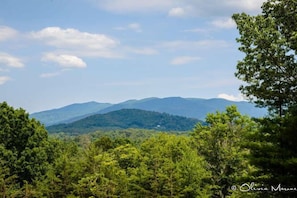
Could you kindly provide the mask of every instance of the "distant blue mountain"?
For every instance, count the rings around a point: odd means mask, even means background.
[[[31,116],[39,120],[47,126],[62,123],[70,123],[82,119],[91,115],[98,114],[102,114],[123,109],[137,109],[149,111],[153,111],[161,113],[167,113],[172,115],[176,115],[191,118],[195,118],[203,121],[208,113],[213,113],[217,111],[224,111],[226,107],[232,105],[236,105],[241,113],[253,117],[262,117],[267,114],[267,110],[262,108],[257,108],[254,104],[242,101],[243,102],[236,102],[223,99],[216,98],[210,99],[190,98],[172,97],[167,98],[149,98],[138,100],[129,100],[121,103],[115,104],[91,102],[88,103],[76,104],[71,105],[57,109],[50,110],[32,114]]]
[[[262,108],[256,108],[254,104],[242,101],[243,102],[236,102],[223,99],[216,98],[210,99],[188,98],[174,97],[170,97],[166,98],[148,98],[140,100],[130,100],[122,103],[116,104],[96,112],[100,114],[122,109],[129,109],[129,108],[145,110],[150,111],[154,111],[164,113],[199,119],[203,121],[208,113],[213,113],[217,111],[225,111],[226,107],[232,105],[236,105],[241,113],[248,115],[252,117],[260,117],[264,116],[267,112],[267,110]]]
[[[61,123],[67,123],[72,121],[78,120],[89,115],[91,115],[100,110],[108,107],[112,105],[113,104],[106,103],[88,102],[86,103],[80,103],[68,105],[64,107],[56,109],[48,110],[31,114],[30,117],[34,118],[38,120],[47,126],[56,124]]]

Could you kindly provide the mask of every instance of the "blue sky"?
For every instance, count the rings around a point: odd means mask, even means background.
[[[200,0],[84,0],[1,0],[0,7],[0,101],[6,101],[14,107],[21,107],[30,112],[35,112],[58,107],[70,104],[91,101],[116,103],[131,99],[140,99],[150,97],[165,97],[176,96],[196,98],[212,98],[219,97],[234,100],[242,100],[238,88],[241,82],[234,77],[237,61],[241,59],[244,55],[237,50],[238,46],[235,39],[239,36],[234,23],[230,18],[233,13],[245,12],[251,14],[259,14],[262,0],[214,0],[210,1]]]

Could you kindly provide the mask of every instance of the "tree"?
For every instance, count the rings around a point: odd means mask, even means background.
[[[297,64],[296,60],[297,46],[297,14],[296,16],[297,2],[294,0],[269,0],[262,5],[262,14],[255,16],[251,16],[244,13],[240,14],[234,14],[233,16],[240,34],[240,37],[236,39],[241,45],[238,49],[245,54],[245,58],[237,63],[237,71],[234,75],[247,84],[240,86],[241,92],[260,106],[266,107],[282,116],[286,109],[297,102]]]
[[[198,155],[191,143],[190,138],[181,136],[164,134],[160,134],[150,138],[143,142],[140,150],[142,157],[139,166],[134,170],[134,174],[129,177],[130,189],[133,193],[133,197],[209,197],[209,185],[204,181],[210,177],[209,171],[205,170],[205,162],[202,157]]]
[[[31,183],[35,180],[41,178],[45,173],[47,169],[48,163],[48,139],[47,132],[43,126],[39,122],[34,119],[30,119],[28,114],[22,109],[15,109],[11,107],[6,102],[0,103],[0,156],[0,160],[4,161],[8,167],[7,167],[11,176],[16,175],[15,181],[23,185],[25,181]]]
[[[129,174],[130,171],[128,170],[138,167],[141,159],[141,155],[139,149],[138,149],[130,144],[123,144],[125,145],[120,145],[114,149],[113,149],[112,153],[113,152],[115,156],[115,158],[119,164],[119,166],[123,169]]]
[[[83,170],[83,174],[75,185],[75,193],[81,197],[130,197],[127,188],[127,179],[125,170],[121,169],[121,168],[115,156],[111,151],[113,149],[104,146],[110,145],[106,138],[102,138],[99,142],[107,142],[108,144],[98,145],[98,140],[92,143],[85,151],[85,154],[81,158],[81,165]],[[108,148],[108,150],[102,150]]]
[[[0,160],[0,197],[15,197],[21,193],[20,187],[16,181],[17,176],[15,175],[11,175],[10,170],[10,162],[4,159],[9,159],[13,158],[13,153],[4,148],[3,145],[0,144],[0,155],[1,153]]]
[[[279,27],[279,31],[282,33],[289,42],[290,47],[296,51],[297,47],[296,31],[297,31],[296,10],[297,2],[294,0],[270,0],[263,4],[263,11],[264,9],[267,14],[269,14],[274,17]]]
[[[250,168],[248,161],[245,157],[249,152],[245,147],[245,136],[256,129],[256,123],[252,121],[249,117],[240,115],[235,105],[227,107],[225,112],[219,112],[207,115],[206,120],[207,125],[205,126],[198,124],[192,133],[192,137],[196,143],[198,153],[204,157],[208,164],[208,169],[212,172],[211,183],[213,186],[213,197],[225,197],[230,194],[231,194],[230,187],[238,182],[249,173]]]
[[[290,187],[295,185],[297,176],[296,167],[297,163],[296,148],[295,144],[296,140],[296,133],[297,113],[296,109],[297,101],[297,63],[296,59],[297,55],[297,0],[267,0],[262,7],[262,14],[255,16],[250,16],[244,13],[240,14],[234,14],[233,17],[237,25],[241,37],[236,40],[241,44],[240,50],[246,54],[245,58],[237,64],[237,69],[236,76],[248,84],[240,87],[241,91],[261,106],[265,106],[279,114],[257,120],[260,126],[259,130],[249,136],[249,147],[251,151],[250,160],[257,169],[254,176],[256,181],[270,185],[277,185],[281,184]],[[290,192],[286,193],[280,192],[275,192],[270,196],[285,197],[295,196],[296,192]],[[269,192],[259,192],[263,195]]]
[[[253,180],[259,184],[264,184],[268,186],[274,186],[275,189],[280,184],[284,187],[290,188],[295,186],[297,182],[297,149],[296,144],[297,138],[296,134],[297,112],[297,107],[292,107],[284,117],[270,118],[264,118],[257,120],[261,124],[259,130],[249,136],[248,140],[249,144],[248,145],[251,151],[250,157],[251,163],[257,167],[257,171],[252,174]],[[297,192],[293,191],[286,192],[282,191],[268,192],[264,191],[260,194],[266,194],[265,197],[271,196],[272,197],[295,197]]]
[[[40,193],[45,197],[53,198],[58,197],[66,197],[73,194],[74,189],[75,185],[78,181],[83,175],[83,171],[80,162],[81,154],[77,145],[71,140],[63,141],[56,139],[50,139],[50,144],[54,147],[52,155],[53,161],[49,166],[47,171],[43,179],[37,182],[37,188]]]

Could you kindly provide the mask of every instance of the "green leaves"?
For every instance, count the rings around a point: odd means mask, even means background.
[[[297,140],[296,135],[296,128],[297,114],[294,109],[290,109],[288,114],[284,117],[280,118],[265,118],[258,120],[261,124],[260,130],[255,134],[249,138],[249,139],[255,143],[250,144],[252,161],[259,168],[258,176],[269,173],[269,177],[267,182],[271,183],[275,182],[275,183],[279,182],[285,184],[294,184],[297,182],[296,177],[297,173],[293,167],[296,166],[296,156],[297,150],[295,144]]]
[[[296,10],[297,8],[296,1],[290,0],[286,0],[278,1],[270,0],[263,4],[263,14],[255,16],[250,16],[244,13],[240,14],[234,14],[233,17],[237,25],[240,36],[237,40],[241,45],[238,49],[245,54],[244,60],[238,62],[236,76],[248,84],[240,87],[242,93],[261,106],[267,106],[272,110],[283,116],[283,111],[296,102],[297,87],[296,86],[297,81],[296,60],[296,46],[297,41],[295,38],[297,27],[291,27],[290,21],[296,24],[297,19]]]
[[[47,133],[43,126],[38,122],[33,119],[29,119],[28,114],[22,109],[15,109],[9,106],[5,102],[0,104],[0,145],[2,145],[2,150],[3,152],[1,156],[2,160],[9,162],[9,169],[11,175],[16,175],[16,180],[22,184],[24,180],[31,182],[35,179],[40,178],[45,172],[47,168],[48,157],[47,148]],[[5,154],[10,153],[10,156]]]
[[[256,167],[253,178],[259,182],[273,185],[279,184],[291,186],[296,184],[296,177],[297,173],[293,167],[296,167],[296,133],[297,77],[297,63],[296,59],[297,51],[297,0],[269,0],[263,3],[262,10],[262,14],[255,16],[250,16],[245,13],[232,15],[241,36],[237,40],[241,45],[239,50],[246,54],[244,59],[237,64],[237,71],[234,75],[247,84],[240,87],[240,91],[254,101],[259,105],[268,107],[271,112],[271,116],[258,120],[259,126],[259,130],[251,133],[247,136],[248,143],[246,145],[250,150],[249,158],[251,163]],[[294,195],[294,192],[288,192],[287,194],[281,193],[275,193],[270,196],[287,197]],[[269,197],[265,192],[261,192],[265,197]]]
[[[194,149],[193,145],[189,137],[162,134],[155,137],[150,138],[141,145],[141,153],[143,157],[138,170],[136,170],[137,177],[133,177],[137,180],[130,181],[139,185],[139,187],[144,192],[151,192],[146,196],[162,197],[160,196],[169,197],[196,197],[200,195],[209,195],[209,186],[203,181],[208,179],[210,175],[208,171],[205,168],[205,162],[202,157],[200,157]]]
[[[225,112],[218,112],[214,114],[209,114],[206,118],[207,126],[197,125],[192,134],[192,136],[196,144],[198,153],[204,157],[208,164],[208,168],[211,172],[211,177],[213,188],[213,193],[217,196],[225,196],[231,193],[229,189],[232,185],[239,181],[245,173],[249,169],[247,161],[244,157],[248,152],[244,145],[246,135],[256,129],[256,124],[249,118],[240,114],[235,106],[229,106]]]

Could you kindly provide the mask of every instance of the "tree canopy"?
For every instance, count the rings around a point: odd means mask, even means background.
[[[249,117],[241,115],[235,106],[226,107],[226,112],[218,112],[207,115],[206,120],[207,125],[203,126],[199,123],[192,134],[196,144],[198,153],[204,157],[208,164],[208,170],[212,172],[211,179],[213,186],[213,192],[216,197],[224,197],[232,193],[230,190],[231,185],[235,184],[246,176],[250,168],[245,157],[248,153],[248,151],[244,146],[245,136],[250,133],[256,130],[256,123],[252,121]]]
[[[297,3],[295,0],[269,0],[262,5],[262,13],[256,16],[251,16],[244,13],[232,15],[235,20],[240,36],[237,40],[241,45],[238,49],[245,54],[244,59],[238,62],[236,76],[247,84],[241,86],[239,90],[251,100],[254,101],[260,106],[265,106],[276,112],[280,115],[283,115],[285,110],[297,102],[297,64],[296,60],[297,40],[297,13],[296,15]]]
[[[245,58],[237,63],[237,71],[235,75],[246,83],[240,87],[241,92],[261,106],[267,107],[271,110],[272,114],[264,118],[257,119],[259,126],[257,130],[248,134],[247,147],[250,150],[249,161],[256,169],[249,177],[259,185],[262,184],[276,186],[283,185],[283,186],[296,188],[296,166],[297,162],[296,157],[296,147],[293,142],[296,142],[297,104],[297,33],[297,0],[268,0],[262,4],[262,13],[256,16],[251,16],[244,13],[232,15],[241,36],[237,40],[241,45],[239,50],[245,53]],[[289,190],[286,192],[280,190],[276,192],[264,191],[257,192],[263,197],[296,197],[296,190]]]
[[[2,196],[16,196],[19,192],[15,189],[22,188],[29,188],[29,186],[34,180],[39,179],[44,175],[47,170],[50,159],[48,154],[49,152],[48,137],[47,132],[43,126],[37,121],[33,119],[30,119],[28,113],[26,113],[24,109],[15,109],[11,107],[5,102],[0,103],[0,163],[1,167],[0,174],[0,188],[3,192]],[[10,185],[12,184],[19,184],[17,185]]]

